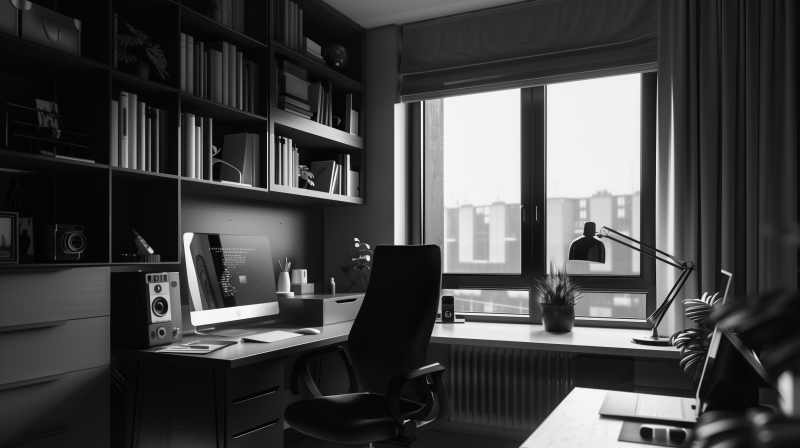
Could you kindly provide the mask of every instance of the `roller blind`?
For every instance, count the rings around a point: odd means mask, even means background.
[[[402,101],[407,102],[478,92],[544,84],[599,76],[655,70],[657,60],[657,0],[541,0],[441,19],[410,24],[403,27],[400,95]]]

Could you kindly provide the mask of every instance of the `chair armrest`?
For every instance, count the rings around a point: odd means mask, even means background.
[[[436,363],[396,375],[390,382],[387,391],[387,401],[390,416],[393,418],[405,437],[412,438],[417,434],[417,429],[423,427],[427,430],[446,421],[449,415],[449,403],[443,380],[445,368]],[[410,380],[428,375],[432,376],[432,380],[428,385],[430,389],[431,395],[435,393],[439,403],[439,409],[436,417],[429,421],[416,421],[412,420],[406,421],[406,418],[416,413],[403,414],[400,410],[400,394],[405,384]]]
[[[292,370],[290,380],[291,391],[293,395],[299,395],[299,388],[298,379],[301,378],[311,393],[315,397],[321,397],[322,395],[313,380],[308,369],[307,364],[310,359],[332,352],[338,352],[347,370],[350,382],[348,393],[356,393],[358,390],[358,382],[346,348],[342,346],[329,346],[300,356],[295,363]]]

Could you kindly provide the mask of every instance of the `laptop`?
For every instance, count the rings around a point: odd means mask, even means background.
[[[607,394],[599,413],[603,416],[610,416],[674,422],[683,422],[692,423],[696,422],[698,411],[696,407],[697,402],[696,398],[688,398],[624,392],[609,391]],[[724,305],[731,285],[732,274],[724,270],[720,270],[722,274],[727,277],[727,284],[722,301]],[[714,358],[715,354],[711,352],[718,346],[714,343],[720,336],[715,328],[709,350],[708,358]],[[704,370],[709,368],[709,364],[705,363]],[[700,386],[704,381],[701,376]]]

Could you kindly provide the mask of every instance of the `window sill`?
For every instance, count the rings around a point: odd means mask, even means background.
[[[590,327],[609,328],[651,330],[650,324],[645,320],[635,319],[611,318],[576,317],[575,324],[576,327]],[[505,323],[512,324],[541,324],[541,316],[516,315],[510,314],[486,313],[462,313],[456,312],[456,317],[465,319],[469,322]]]

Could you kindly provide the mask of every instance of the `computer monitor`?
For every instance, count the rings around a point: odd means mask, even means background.
[[[183,237],[186,274],[190,303],[190,318],[198,333],[208,332],[220,324],[227,323],[279,314],[279,310],[269,237],[257,236],[194,233],[185,233]]]
[[[743,409],[758,405],[760,387],[775,388],[776,384],[761,363],[757,353],[746,347],[736,334],[721,325],[717,325],[713,331],[703,370],[696,394],[696,411],[698,415],[704,412],[720,409],[730,410]],[[722,301],[725,305],[732,280],[732,274],[723,270],[723,275],[727,277],[727,283]]]

